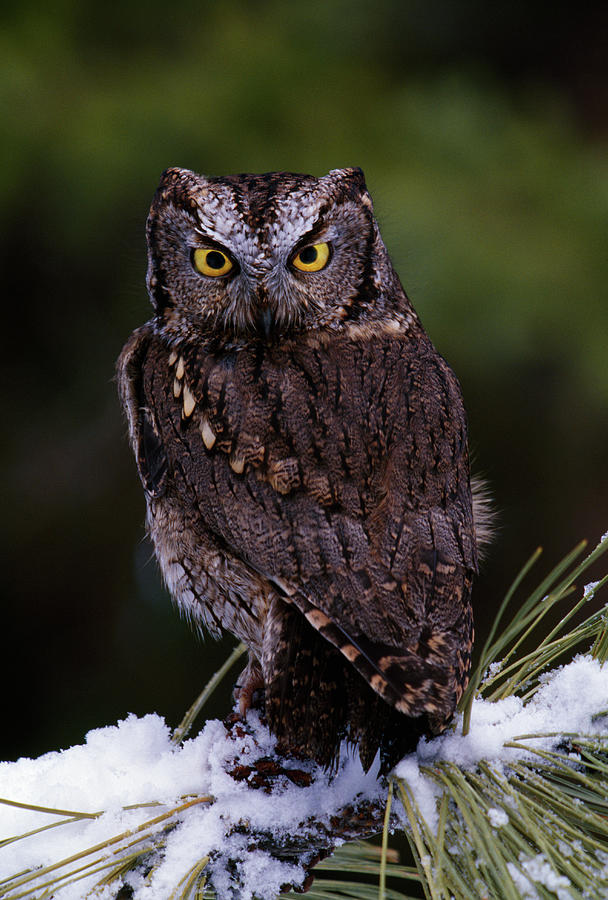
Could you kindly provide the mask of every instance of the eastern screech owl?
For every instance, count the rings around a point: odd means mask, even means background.
[[[398,279],[381,238],[361,169],[338,169],[321,178],[289,173],[209,177],[173,167],[163,174],[148,217],[148,288],[155,315],[129,338],[117,365],[120,393],[147,502],[147,522],[164,578],[180,610],[215,635],[226,629],[248,645],[250,659],[237,689],[243,716],[256,695],[270,727],[287,749],[312,757],[325,767],[335,764],[343,738],[355,744],[367,769],[379,749],[385,771],[424,734],[437,734],[448,724],[468,679],[472,641],[471,584],[478,562],[469,473],[466,418],[457,379],[427,336]]]

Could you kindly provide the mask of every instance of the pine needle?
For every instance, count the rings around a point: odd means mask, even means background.
[[[189,732],[194,722],[213,693],[235,663],[246,651],[246,644],[240,643],[232,652],[224,663],[208,682],[203,690],[188,710],[180,723],[175,730],[172,736],[172,743],[178,745],[183,741]]]
[[[382,836],[382,847],[380,869],[379,885],[378,900],[385,900],[387,860],[388,846],[388,834],[389,830],[393,791],[393,781],[391,780],[389,784]]]

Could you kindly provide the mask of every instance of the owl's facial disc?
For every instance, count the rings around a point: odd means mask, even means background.
[[[163,176],[148,218],[149,269],[148,286],[157,315],[177,333],[243,338],[260,337],[266,340],[312,328],[339,328],[362,297],[371,305],[376,289],[376,266],[385,251],[375,228],[371,205],[360,170],[337,170],[322,178],[284,173],[207,178],[186,170],[170,169]]]
[[[202,245],[191,249],[192,268],[200,280],[202,317],[212,313],[217,324],[223,323],[227,330],[246,335],[257,334],[267,340],[301,325],[306,312],[315,302],[315,285],[317,292],[335,253],[329,235],[336,228],[327,229],[317,220],[314,227],[299,237],[288,227],[278,233],[274,230],[271,237],[267,228],[251,229],[247,241],[232,238],[229,234],[224,237],[225,244],[218,241],[216,232],[202,226],[196,229],[196,241]]]

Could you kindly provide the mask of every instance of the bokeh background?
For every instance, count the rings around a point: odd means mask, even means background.
[[[474,595],[480,632],[520,566],[539,543],[546,549],[538,576],[583,537],[595,540],[608,529],[608,345],[607,8],[605,3],[483,2],[479,0],[315,0],[294,4],[272,0],[173,1],[131,0],[110,6],[89,0],[23,1],[3,11],[0,31],[2,283],[5,345],[2,354],[2,609],[2,759],[35,754],[81,742],[86,731],[132,713],[159,711],[174,725],[232,644],[198,641],[171,608],[143,533],[144,499],[127,443],[113,380],[114,362],[131,330],[150,316],[145,289],[144,219],[161,170],[175,164],[211,174],[282,169],[320,174],[346,164],[363,166],[384,236],[402,280],[435,343],[457,372],[467,401],[476,469],[488,478],[499,514],[497,535]],[[212,715],[228,711],[228,685],[209,710]]]

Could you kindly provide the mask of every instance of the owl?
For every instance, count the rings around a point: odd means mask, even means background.
[[[247,645],[249,658],[235,690],[241,716],[257,705],[283,748],[329,768],[336,765],[343,740],[357,747],[365,770],[379,753],[382,772],[387,770],[424,735],[439,734],[449,722],[468,680],[473,633],[470,593],[478,556],[469,471],[466,418],[458,381],[427,336],[390,262],[360,168],[337,169],[322,177],[287,173],[209,177],[172,167],[163,173],[147,222],[148,263],[147,284],[154,316],[131,335],[118,361],[118,385],[147,505],[147,525],[164,578],[177,606],[196,626],[216,636],[228,631]]]

